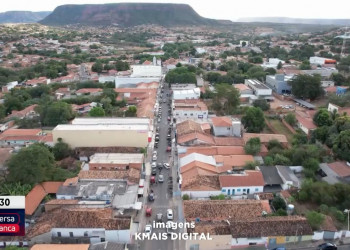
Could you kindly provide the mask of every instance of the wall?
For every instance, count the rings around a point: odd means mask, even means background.
[[[200,250],[204,250],[221,249],[229,249],[231,248],[231,244],[232,236],[230,235],[211,235],[209,236],[213,239],[211,240],[187,240],[186,243],[186,250],[190,250],[192,245],[198,245]]]
[[[185,110],[177,109],[173,111],[174,118],[187,118],[192,119],[190,118],[197,119],[208,119],[208,110],[199,111],[197,110]]]
[[[232,126],[230,127],[219,127],[213,126],[214,135],[217,136],[233,136],[233,130]]]
[[[330,103],[328,105],[328,111],[330,112],[334,112],[335,109],[338,113],[338,108],[339,110],[338,106],[334,105]]]
[[[105,234],[106,236],[106,241],[108,241],[118,243],[131,243],[131,231],[129,230],[106,230]]]
[[[309,135],[309,129],[304,126],[303,127],[303,123],[302,125],[298,120],[297,124],[298,128],[299,128],[307,135]]]
[[[182,191],[181,195],[187,194],[189,195],[191,199],[202,198],[209,198],[211,196],[216,196],[221,194],[221,191],[219,190],[217,191]]]
[[[249,246],[249,243],[256,243],[258,245],[265,245],[268,240],[268,238],[266,237],[263,237],[259,238],[232,238],[231,243],[231,248],[236,248],[245,246]]]
[[[296,134],[296,132],[292,126],[287,123],[283,118],[281,121],[284,125],[285,126],[286,126],[289,131],[294,134]]]
[[[148,131],[122,130],[96,130],[90,129],[92,130],[52,130],[53,138],[54,142],[57,142],[57,138],[61,138],[73,148],[78,147],[143,147],[141,148],[147,147],[148,143]]]
[[[249,194],[250,194],[258,193],[263,192],[263,186],[252,186],[248,187],[222,187],[221,192],[227,195],[228,195],[228,190],[230,190],[230,195],[232,195],[232,191],[234,188],[234,194],[235,196],[239,195],[243,195],[243,193],[244,193],[248,194],[248,191],[247,191],[249,188]],[[247,190],[244,192],[243,189]],[[256,190],[257,188],[257,192]],[[223,191],[224,190],[226,191]]]
[[[142,163],[138,163],[122,164],[104,163],[91,163],[90,161],[89,166],[89,170],[98,170],[102,169],[103,170],[116,170],[114,169],[125,170],[127,165],[130,168],[139,169],[139,171],[142,167]]]

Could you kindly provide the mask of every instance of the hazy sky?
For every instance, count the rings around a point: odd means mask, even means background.
[[[350,18],[350,0],[334,0],[330,1],[318,0],[247,0],[150,0],[152,1],[144,0],[134,1],[126,0],[122,1],[104,0],[1,0],[0,8],[0,12],[15,10],[42,11],[52,11],[57,6],[65,4],[92,4],[105,3],[128,2],[148,2],[171,3],[186,3],[192,6],[201,16],[209,18],[225,19],[234,20],[240,17],[278,17],[282,16],[286,17],[307,18]]]

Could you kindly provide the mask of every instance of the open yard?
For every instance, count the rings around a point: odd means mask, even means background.
[[[280,134],[284,134],[287,138],[289,143],[291,143],[293,135],[288,129],[280,120],[276,119],[268,119],[268,120],[274,129]]]

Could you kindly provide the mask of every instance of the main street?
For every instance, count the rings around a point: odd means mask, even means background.
[[[167,104],[171,101],[171,94],[169,88],[164,84],[163,94],[159,89],[158,99],[159,107],[161,107],[162,112],[159,123],[158,120],[158,109],[155,120],[155,127],[154,131],[156,131],[156,127],[159,127],[159,139],[158,148],[154,148],[157,153],[157,164],[170,163],[170,169],[162,168],[161,171],[157,170],[156,181],[161,173],[164,177],[164,183],[149,184],[149,191],[153,190],[155,197],[153,202],[146,201],[143,208],[152,207],[152,216],[146,218],[146,224],[152,224],[156,217],[156,214],[161,213],[163,214],[163,222],[167,222],[167,209],[172,208],[175,216],[173,221],[177,221],[178,215],[178,211],[174,205],[172,197],[173,197],[173,189],[169,189],[169,177],[171,176],[173,180],[173,186],[177,186],[177,178],[176,171],[173,171],[172,157],[171,156],[173,152],[166,152],[168,145],[167,136],[171,121],[168,121],[168,111],[171,107]],[[166,240],[147,240],[139,242],[140,244],[140,249],[151,250],[159,250],[174,249],[174,244],[177,249],[178,242],[171,241],[170,237]],[[159,229],[153,228],[151,233],[162,233],[166,232],[166,229]],[[174,137],[174,129],[172,129],[171,136],[172,134],[172,141]],[[144,225],[141,225],[140,232],[144,231]],[[166,99],[166,103],[162,102]],[[148,184],[149,182],[149,177],[148,178]]]

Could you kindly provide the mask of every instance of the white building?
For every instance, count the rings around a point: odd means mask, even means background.
[[[245,84],[253,90],[253,94],[259,98],[269,99],[273,99],[272,94],[272,89],[267,86],[258,80],[254,79],[246,79],[245,82]]]
[[[147,83],[158,82],[160,81],[160,77],[124,77],[118,76],[114,78],[115,84],[115,88],[134,88],[140,83]]]
[[[3,93],[7,93],[8,92],[16,86],[18,85],[18,81],[12,81],[14,82],[10,82],[6,84],[6,85],[2,87],[2,91]]]
[[[153,65],[135,65],[131,66],[132,70],[132,74],[131,77],[161,77],[162,75],[162,70],[161,66]]]
[[[188,100],[175,100],[173,103],[173,114],[174,118],[179,119],[207,119],[208,117],[208,109],[205,103],[197,99],[190,99],[192,100],[186,99]]]
[[[322,65],[325,64],[335,64],[337,60],[331,59],[320,57],[314,56],[316,57],[310,57],[309,60],[310,64]]]
[[[241,137],[241,121],[237,119],[233,119],[230,117],[212,117],[213,131],[215,136],[232,136]]]
[[[261,66],[265,68],[272,68],[277,69],[278,64],[281,62],[283,64],[286,62],[277,58],[269,58],[268,62],[264,62]]]
[[[177,100],[192,99],[199,99],[200,97],[200,89],[198,88],[193,88],[195,89],[178,90],[173,91],[173,100]]]

